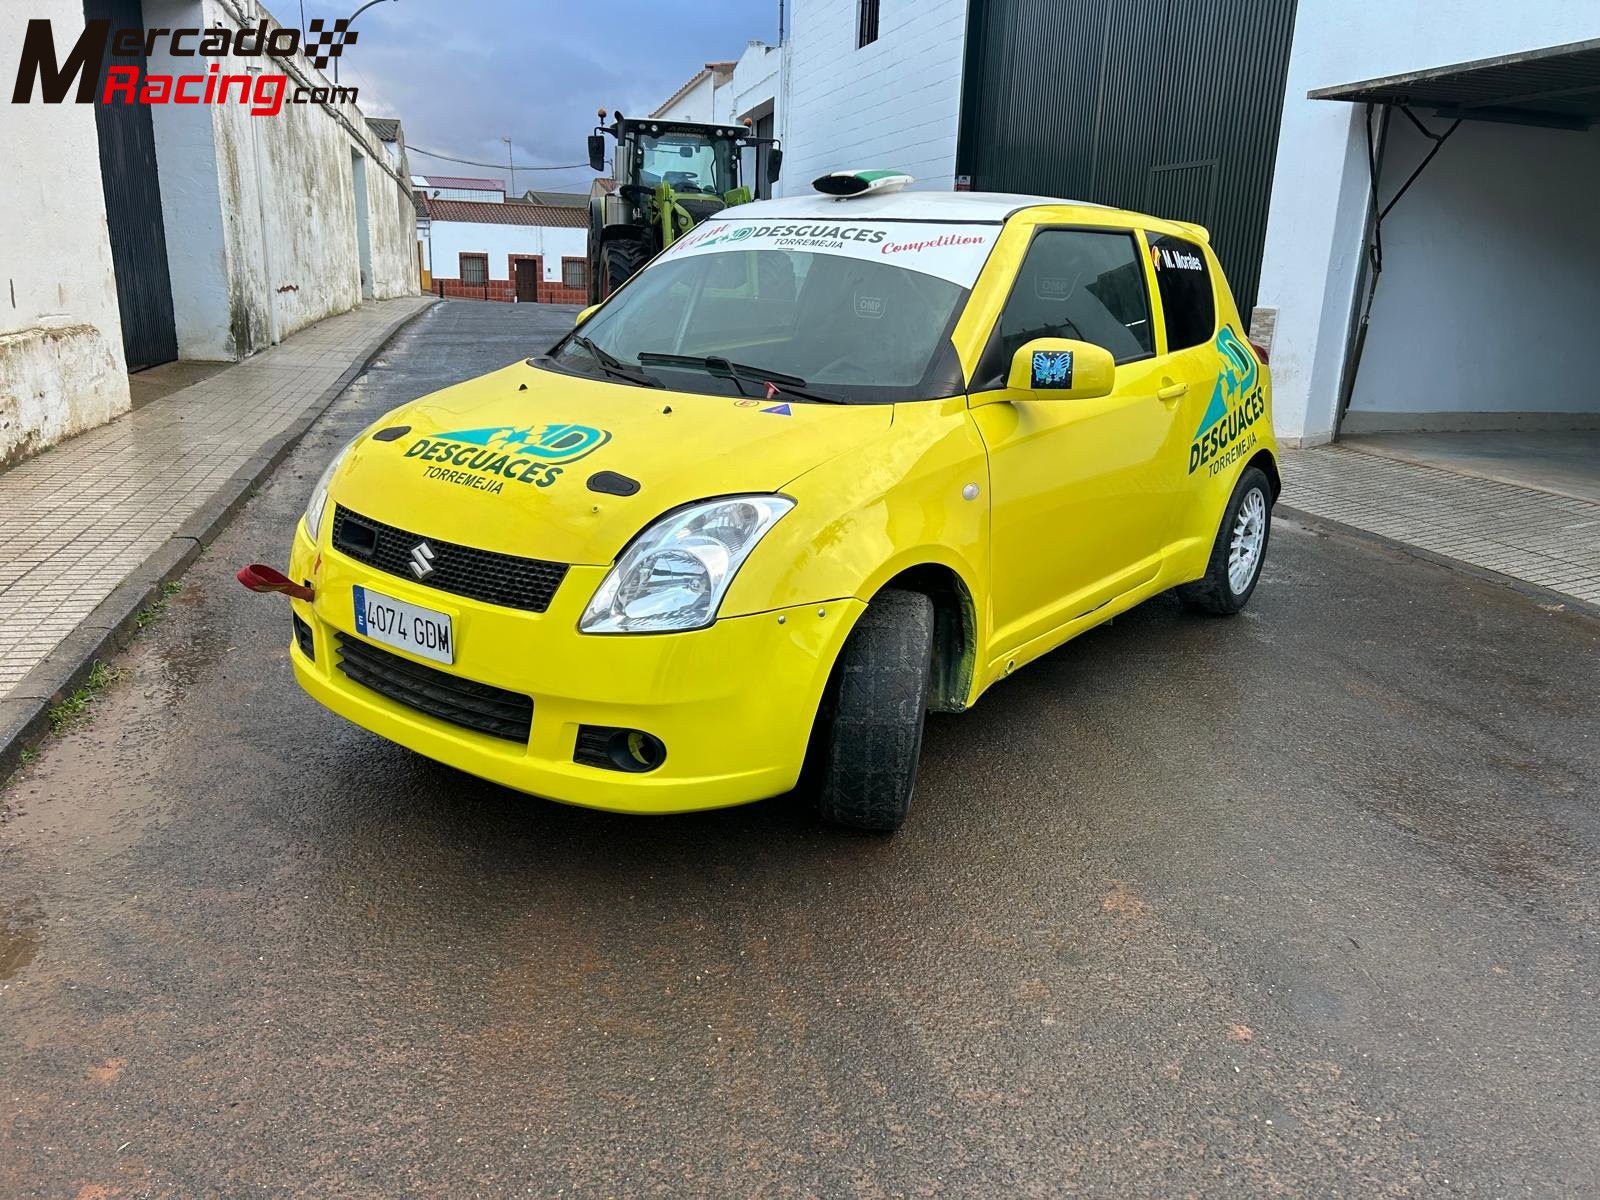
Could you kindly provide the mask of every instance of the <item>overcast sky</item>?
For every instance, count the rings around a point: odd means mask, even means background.
[[[599,105],[642,114],[659,106],[709,60],[736,60],[749,40],[776,41],[778,0],[401,0],[387,0],[363,12],[353,28],[361,35],[340,63],[340,82],[361,87],[360,105],[369,116],[400,116],[408,144],[462,157],[505,164],[507,150],[500,138],[512,136],[519,167],[581,163]],[[586,168],[516,174],[516,187],[586,192],[593,173]],[[411,154],[412,170],[420,174],[461,174],[505,178],[508,172],[453,164]],[[348,16],[362,0],[304,0],[305,19]],[[269,6],[285,25],[299,21],[300,0],[269,0]]]

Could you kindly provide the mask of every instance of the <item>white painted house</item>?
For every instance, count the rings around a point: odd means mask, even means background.
[[[587,208],[533,204],[515,200],[491,203],[423,197],[428,217],[422,254],[435,292],[447,298],[546,303],[587,303]]]
[[[783,84],[783,48],[752,39],[736,62],[709,62],[650,116],[692,122],[740,124],[748,122],[752,133],[761,139],[777,136],[779,94]],[[747,148],[741,167],[742,176],[757,198],[767,198],[775,192],[764,175],[765,156]]]
[[[1053,7],[1022,0],[795,0],[777,109],[786,158],[780,193],[803,192],[828,169],[894,166],[917,176],[920,187],[1035,192],[1110,203],[1206,224],[1252,322],[1252,336],[1270,341],[1278,434],[1293,444],[1386,430],[1600,428],[1600,390],[1588,368],[1587,332],[1600,301],[1600,246],[1590,230],[1600,165],[1600,0],[1551,0],[1510,7],[1495,0],[1259,0],[1248,19],[1221,19],[1216,0],[1163,0],[1065,36]],[[1388,207],[1429,152],[1438,152],[1379,224],[1372,220],[1367,104],[1381,207]],[[1378,240],[1383,258],[1365,339],[1359,337]]]

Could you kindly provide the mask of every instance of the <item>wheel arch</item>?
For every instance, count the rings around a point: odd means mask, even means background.
[[[943,563],[925,562],[902,569],[876,589],[874,596],[886,590],[912,591],[928,596],[935,608],[934,655],[933,673],[929,693],[929,710],[937,712],[961,712],[968,707],[977,665],[979,632],[976,606],[970,587],[955,569]]]
[[[1267,477],[1272,490],[1272,499],[1275,504],[1282,492],[1282,480],[1275,456],[1269,449],[1261,449],[1245,465],[1245,470],[1254,467],[1260,468]]]

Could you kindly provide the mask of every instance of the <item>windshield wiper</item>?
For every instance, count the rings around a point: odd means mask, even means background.
[[[698,368],[716,377],[725,377],[733,381],[741,394],[747,394],[741,385],[746,382],[762,385],[768,389],[768,398],[781,395],[823,403],[850,404],[849,400],[839,396],[809,389],[804,378],[745,364],[734,363],[721,356],[696,356],[651,352],[639,353],[639,363],[677,367]]]
[[[659,388],[663,386],[661,381],[645,373],[639,368],[630,366],[609,353],[584,335],[573,333],[570,339],[585,350],[593,357],[604,373],[611,377],[645,387]]]

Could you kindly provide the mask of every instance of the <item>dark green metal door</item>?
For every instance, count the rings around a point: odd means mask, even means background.
[[[959,168],[979,190],[1037,193],[1105,203],[1201,223],[1209,229],[1246,318],[1255,303],[1296,0],[971,0]]]

